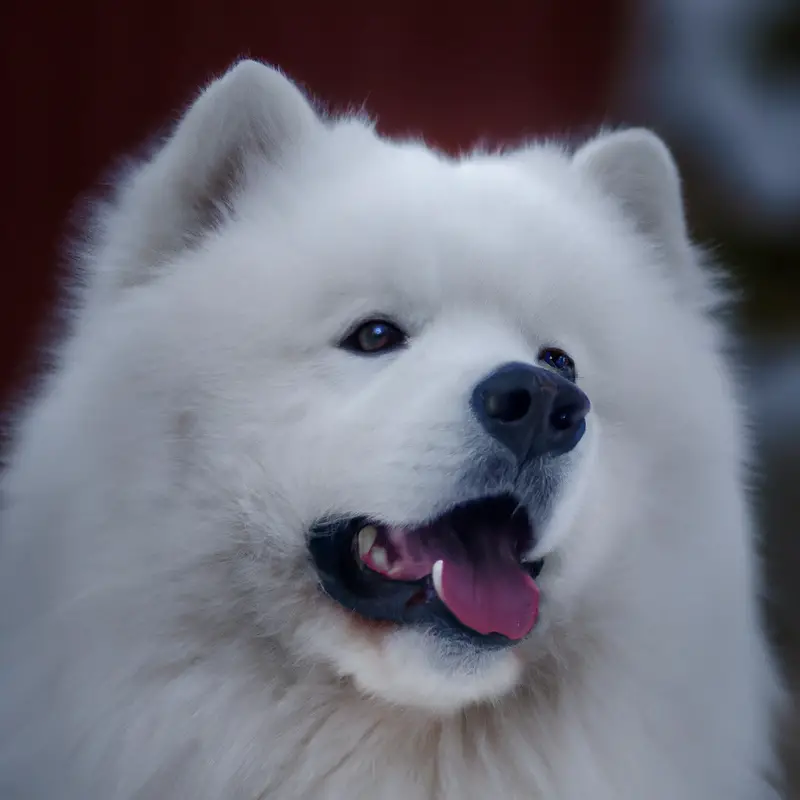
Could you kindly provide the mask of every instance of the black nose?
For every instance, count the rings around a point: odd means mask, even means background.
[[[553,456],[565,454],[576,446],[585,432],[585,418],[590,408],[589,399],[574,383],[547,369],[522,363],[507,363],[492,372],[475,387],[471,402],[472,409],[483,427],[492,437],[511,451],[520,463],[528,458],[549,455]]]

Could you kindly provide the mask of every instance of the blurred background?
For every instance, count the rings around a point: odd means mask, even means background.
[[[494,5],[412,0],[393,4],[356,0],[302,3],[193,0],[74,0],[68,3],[4,0],[0,13],[3,178],[0,249],[0,412],[19,396],[33,372],[68,262],[65,247],[76,199],[97,188],[121,157],[136,151],[178,113],[205,82],[243,54],[277,64],[332,108],[365,105],[386,133],[420,133],[433,144],[454,152],[480,141],[500,143],[534,135],[585,135],[600,124],[648,124],[667,140],[682,165],[692,232],[732,269],[745,295],[737,320],[749,366],[747,390],[761,450],[755,485],[765,532],[769,610],[775,640],[795,688],[800,688],[800,231],[800,0],[499,0]],[[786,759],[793,774],[793,798],[800,798],[800,748],[789,734]]]

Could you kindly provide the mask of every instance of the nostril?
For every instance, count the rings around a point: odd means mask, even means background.
[[[505,392],[493,392],[486,395],[484,405],[487,416],[504,423],[511,423],[523,419],[529,412],[532,400],[530,392],[524,389],[518,389]]]
[[[584,403],[574,403],[566,405],[562,405],[554,409],[550,416],[550,424],[553,429],[560,432],[567,431],[579,424],[586,416],[588,410]]]
[[[573,424],[573,416],[570,410],[566,410],[562,409],[554,412],[551,416],[551,426],[558,431],[564,431],[569,429]]]

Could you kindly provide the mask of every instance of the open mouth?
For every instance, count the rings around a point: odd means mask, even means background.
[[[484,646],[508,646],[525,638],[537,622],[540,595],[535,581],[543,562],[523,562],[534,541],[534,532],[526,510],[511,495],[467,501],[423,526],[411,528],[392,526],[364,517],[327,522],[313,527],[309,547],[325,592],[342,606],[370,620],[436,627],[440,632],[468,637]]]

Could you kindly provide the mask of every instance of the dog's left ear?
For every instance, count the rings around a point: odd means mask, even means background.
[[[709,277],[701,267],[688,235],[679,172],[669,149],[658,136],[646,129],[629,129],[602,134],[584,145],[573,155],[573,166],[608,198],[617,204],[624,215],[650,243],[668,271],[681,298],[702,307],[714,304],[715,295],[710,285]]]
[[[668,149],[659,137],[646,129],[631,129],[601,135],[581,147],[574,156],[573,165],[619,205],[625,214],[648,239],[664,250],[668,257],[682,253],[687,243],[687,236],[678,170]]]

